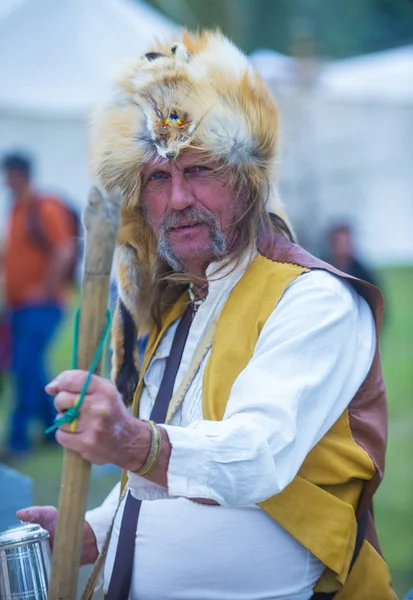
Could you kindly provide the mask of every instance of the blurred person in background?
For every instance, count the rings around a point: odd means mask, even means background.
[[[338,269],[352,276],[370,283],[378,287],[378,283],[377,278],[374,272],[356,256],[353,232],[351,226],[347,223],[341,223],[332,227],[329,232],[328,237],[327,260]]]
[[[3,286],[4,284],[3,279],[3,275],[1,267],[2,261],[2,256],[0,253],[0,401],[5,391],[5,384],[8,372],[9,372],[11,363],[10,325],[8,316],[4,301]]]
[[[50,426],[56,416],[51,397],[43,390],[50,379],[46,371],[46,354],[56,331],[62,319],[63,309],[69,292],[70,280],[76,253],[75,231],[70,212],[56,196],[41,194],[35,191],[32,182],[32,163],[28,157],[18,153],[6,155],[2,163],[4,180],[11,193],[13,204],[7,229],[3,256],[4,298],[11,325],[12,351],[12,361],[11,370],[14,377],[14,402],[7,444],[2,456],[4,461],[20,458],[30,450],[29,423],[37,418],[44,428]]]

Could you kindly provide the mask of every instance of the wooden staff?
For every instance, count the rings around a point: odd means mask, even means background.
[[[109,280],[119,221],[121,198],[120,191],[115,191],[104,197],[95,187],[89,195],[88,205],[84,214],[84,224],[87,231],[82,287],[77,364],[78,369],[89,370],[91,364],[105,327],[107,316]],[[51,575],[48,593],[48,600],[74,600],[76,592],[78,573],[82,546],[87,494],[90,475],[90,463],[74,452],[65,449],[59,501],[59,512],[52,556]]]

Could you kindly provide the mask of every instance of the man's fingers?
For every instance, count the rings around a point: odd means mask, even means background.
[[[59,413],[63,413],[74,406],[79,394],[62,391],[63,392],[58,392],[54,399],[54,405],[56,409]]]
[[[81,391],[88,375],[87,371],[79,370],[69,370],[61,373],[51,382],[45,388],[47,392],[52,395],[55,395],[62,391],[69,392],[78,395]],[[88,386],[88,393],[95,393],[99,388],[100,377],[93,375]]]
[[[80,435],[73,434],[59,428],[59,429],[56,433],[56,439],[62,446],[79,454],[86,460],[92,463],[101,465],[102,464],[107,464],[107,460],[96,455],[95,448],[96,445],[92,437],[87,437]]]
[[[18,510],[16,513],[17,518],[25,522],[38,524],[48,530],[53,529],[55,526],[57,518],[57,508],[50,506],[34,506]]]
[[[64,428],[60,426],[56,433],[56,441],[65,448],[81,454],[82,449],[83,451],[83,446],[76,433],[70,432],[70,426],[66,425]]]
[[[74,420],[76,421],[69,422],[65,422],[58,425],[58,431],[65,431],[69,433],[76,434],[78,434],[82,432],[82,422],[79,417]],[[65,414],[63,413],[58,413],[56,417],[56,420],[60,419]],[[56,439],[59,443],[59,441],[56,436]]]

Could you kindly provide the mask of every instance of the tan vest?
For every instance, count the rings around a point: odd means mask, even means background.
[[[355,545],[358,518],[367,508],[371,509],[372,497],[383,476],[384,460],[387,430],[387,407],[377,342],[375,356],[368,375],[348,407],[329,431],[309,453],[293,481],[280,493],[259,504],[261,508],[328,567],[317,585],[316,590],[324,592],[339,590],[335,600],[393,600],[397,598],[391,587],[388,567],[381,556],[371,512],[369,512],[366,536],[355,564],[349,572]],[[276,236],[274,245],[263,239],[259,244],[259,252],[231,293],[218,320],[210,355],[203,377],[203,417],[209,420],[222,420],[232,385],[251,358],[260,332],[288,285],[303,273],[311,269],[325,269],[344,279],[349,277],[312,256],[296,245]],[[138,415],[139,401],[143,386],[143,375],[167,327],[183,313],[188,298],[185,293],[164,315],[161,331],[150,336],[140,380],[135,393],[133,414]],[[371,285],[357,280],[352,280],[358,291],[367,300],[374,314],[378,339],[382,318],[383,304],[380,292]],[[242,343],[233,343],[242,336]]]

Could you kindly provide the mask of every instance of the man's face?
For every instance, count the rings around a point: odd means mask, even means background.
[[[3,171],[4,183],[12,192],[16,196],[20,195],[27,187],[29,181],[27,175],[23,173],[18,169],[5,168]]]
[[[353,253],[353,247],[351,235],[350,231],[346,229],[339,229],[334,231],[331,238],[331,250],[333,255],[338,259],[347,259],[351,257]]]
[[[234,201],[229,175],[216,161],[206,160],[201,151],[189,150],[182,153],[176,161],[159,159],[144,166],[142,202],[146,218],[158,240],[158,252],[176,270],[194,271],[204,268],[211,262],[225,256],[233,239],[234,225],[242,210],[241,202]]]

